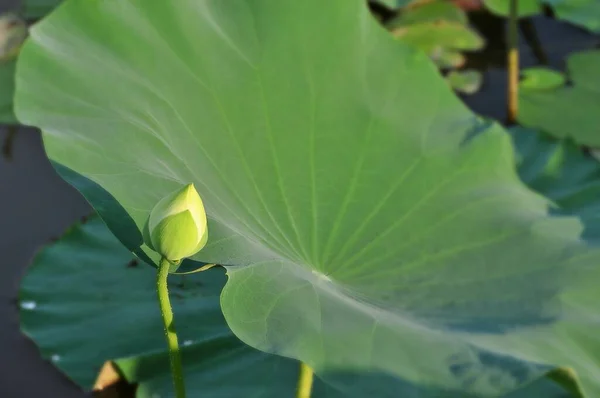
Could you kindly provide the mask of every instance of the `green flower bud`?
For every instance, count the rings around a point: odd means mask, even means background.
[[[144,229],[144,242],[152,249],[171,262],[176,263],[183,259],[194,255],[204,247],[208,239],[207,220],[203,203],[193,184],[189,184],[182,188],[168,195],[159,201],[151,211]]]

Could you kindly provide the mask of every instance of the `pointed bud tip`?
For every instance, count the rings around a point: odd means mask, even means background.
[[[184,195],[187,200],[191,199],[193,197],[199,197],[199,194],[195,187],[193,183],[190,183],[186,185],[180,190],[180,195]]]
[[[150,213],[144,235],[148,246],[170,260],[178,260],[191,256],[204,247],[208,236],[206,215],[202,201],[192,182],[185,185],[178,190],[166,196],[157,203]]]

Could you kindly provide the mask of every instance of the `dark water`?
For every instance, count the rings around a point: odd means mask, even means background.
[[[565,60],[569,53],[600,47],[600,36],[595,36],[580,28],[543,16],[539,16],[530,19],[521,24],[519,47],[521,68],[544,65],[559,70],[565,70]],[[507,76],[505,67],[506,49],[504,38],[504,21],[491,17],[486,17],[476,14],[471,17],[473,23],[481,33],[485,34],[489,45],[483,54],[474,54],[469,57],[467,67],[472,67],[484,71],[484,80],[481,90],[473,95],[463,96],[463,100],[476,112],[503,121],[506,117],[506,99]],[[527,40],[526,36],[532,36],[536,36]]]
[[[16,134],[13,143],[11,161],[0,156],[0,252],[2,256],[0,263],[0,354],[0,398],[41,397],[74,398],[83,396],[79,388],[68,380],[49,363],[41,359],[34,344],[20,333],[18,320],[17,297],[19,281],[35,253],[54,237],[58,237],[73,222],[91,210],[78,193],[59,178],[50,165],[44,154],[39,133],[32,129],[21,128]],[[7,135],[6,127],[0,130],[0,143]]]
[[[44,154],[39,134],[36,130],[22,128],[15,134],[11,161],[0,157],[0,252],[2,256],[0,264],[0,347],[0,397],[7,398],[51,397],[76,398],[85,396],[82,391],[65,377],[50,364],[41,359],[34,344],[24,337],[19,330],[16,299],[19,281],[37,250],[62,233],[66,227],[90,211],[84,200],[55,174]],[[484,84],[481,91],[474,95],[464,97],[467,104],[477,112],[502,120],[505,116],[505,101],[506,74],[503,68],[504,50],[503,37],[504,21],[475,17],[473,21],[482,31],[486,31],[492,48],[482,56],[475,55],[469,59],[469,66],[485,69]],[[545,61],[551,66],[562,69],[565,56],[569,53],[598,46],[600,40],[575,27],[554,21],[545,17],[533,18],[529,27],[534,27],[543,50],[542,56],[539,49],[533,49],[523,39],[520,46],[523,66],[533,66]],[[16,1],[1,0],[0,10],[8,10]],[[0,128],[0,144],[7,137],[7,128]]]

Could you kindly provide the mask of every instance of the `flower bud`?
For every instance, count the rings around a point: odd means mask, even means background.
[[[182,259],[192,256],[202,249],[206,244],[208,236],[206,213],[201,199],[193,184],[189,184],[182,188],[168,195],[159,201],[151,211],[144,229],[144,242],[152,249],[171,262],[176,264]]]

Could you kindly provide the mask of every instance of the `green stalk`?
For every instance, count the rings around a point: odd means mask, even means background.
[[[507,39],[508,45],[508,98],[507,121],[510,125],[516,123],[518,112],[518,94],[519,72],[518,34],[518,0],[510,0],[510,5],[508,27],[508,35]]]
[[[297,393],[296,398],[311,398],[311,393],[314,375],[313,376],[313,371],[309,366],[302,362],[300,365],[299,379],[297,389]]]
[[[167,280],[169,273],[170,263],[164,257],[160,262],[158,271],[157,284],[157,289],[159,302],[162,316],[165,328],[165,334],[168,346],[169,352],[171,370],[176,398],[185,398],[185,386],[183,376],[183,371],[181,357],[174,323],[173,314],[169,298],[167,284]]]

